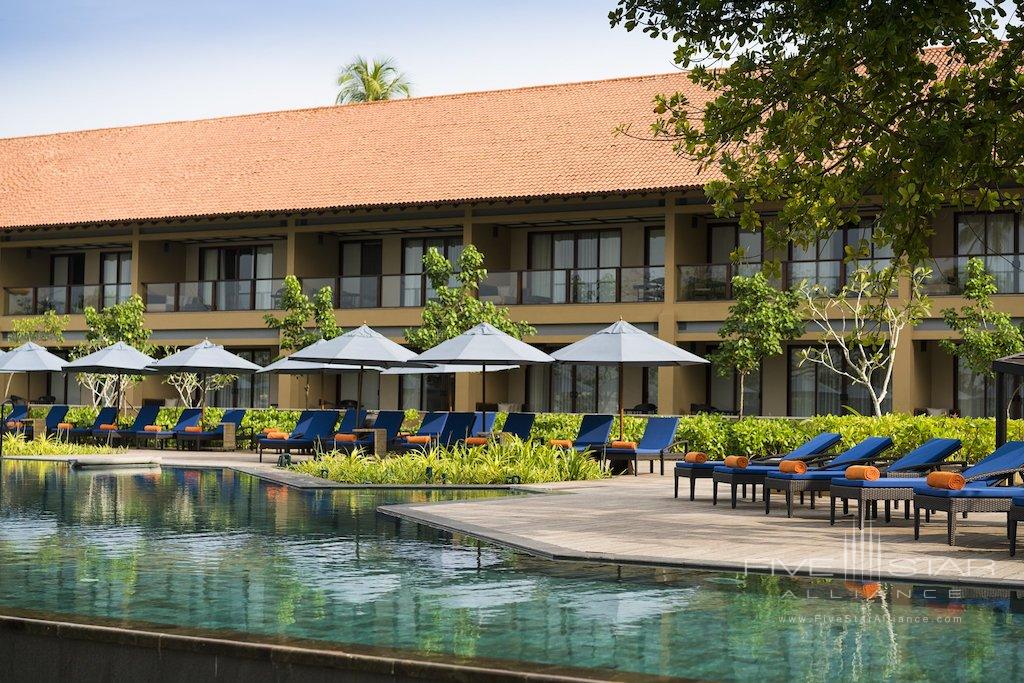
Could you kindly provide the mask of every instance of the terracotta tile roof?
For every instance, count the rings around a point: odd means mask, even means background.
[[[667,143],[636,140],[612,133],[617,124],[630,123],[637,134],[646,134],[653,117],[651,101],[655,93],[685,90],[703,100],[703,94],[680,73],[278,112],[7,139],[0,139],[0,227],[32,226],[348,207],[362,207],[682,188],[702,185],[708,178],[698,176],[694,165],[676,157]]]

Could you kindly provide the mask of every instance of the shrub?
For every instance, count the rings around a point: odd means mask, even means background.
[[[431,469],[430,483],[465,484],[505,484],[513,482],[534,483],[596,479],[606,476],[592,455],[566,451],[539,443],[510,440],[482,446],[469,447],[462,445],[435,448],[425,452],[382,458],[365,456],[359,452],[327,456],[315,461],[308,461],[294,465],[292,469],[319,477],[326,471],[327,478],[338,482],[400,485],[428,483],[427,469]]]
[[[48,436],[27,441],[22,434],[9,433],[3,436],[3,455],[8,456],[50,456],[112,454],[121,450],[112,447],[86,444],[70,443]]]

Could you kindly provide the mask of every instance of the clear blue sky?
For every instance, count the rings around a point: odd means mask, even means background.
[[[392,55],[411,78],[416,96],[672,71],[671,45],[609,27],[606,17],[615,0],[520,0],[515,2],[395,0],[378,3],[318,0],[0,0],[0,137],[332,104],[337,69],[355,55]]]

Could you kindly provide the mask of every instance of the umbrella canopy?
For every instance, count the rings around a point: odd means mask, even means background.
[[[62,372],[66,364],[64,360],[54,355],[41,346],[32,342],[28,342],[0,356],[0,372],[16,373],[23,372]]]
[[[484,365],[476,365],[438,364],[434,366],[406,366],[390,368],[382,371],[381,375],[409,375],[442,374],[477,373],[483,372]],[[519,365],[497,365],[493,366],[487,365],[487,372],[493,372],[518,369]]]
[[[65,366],[65,370],[69,372],[119,375],[130,374],[143,374],[149,371],[149,366],[156,362],[155,359],[141,352],[127,344],[119,341],[111,345],[78,359],[68,362]]]
[[[300,375],[335,374],[347,371],[352,371],[360,369],[357,365],[342,365],[330,363],[318,363],[296,360],[290,357],[284,357],[259,370],[256,374],[277,374]],[[321,339],[306,347],[305,351],[314,350],[323,346],[328,341]]]
[[[312,344],[288,357],[296,361],[386,368],[404,364],[416,357],[415,353],[388,339],[364,324],[359,327],[332,339]]]
[[[505,370],[509,364],[536,364],[551,363],[554,359],[546,353],[499,330],[485,321],[458,336],[447,340],[422,353],[416,358],[417,362],[456,365],[479,366],[481,372],[485,375],[489,366],[500,365]],[[486,424],[486,376],[482,382],[483,424]]]
[[[238,374],[252,374],[261,369],[259,365],[244,359],[226,350],[223,346],[215,344],[207,339],[199,343],[152,363],[147,367],[155,372],[167,374],[185,372],[204,375],[217,374],[233,375]]]
[[[624,404],[623,377],[625,365],[652,367],[665,366],[682,366],[708,363],[707,360],[660,339],[620,319],[615,323],[587,337],[554,352],[552,356],[559,362],[577,364],[618,366],[618,382],[620,429],[620,441],[624,436]]]

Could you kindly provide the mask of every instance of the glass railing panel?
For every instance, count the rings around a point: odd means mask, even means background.
[[[618,289],[617,269],[613,268],[576,269],[569,272],[569,276],[572,287],[572,303],[607,303],[616,301]]]
[[[177,306],[176,295],[177,287],[176,283],[151,283],[146,285],[145,289],[146,293],[146,310],[149,312],[172,312],[176,310]]]
[[[677,299],[681,301],[705,301],[724,300],[728,298],[731,280],[732,270],[730,264],[695,264],[678,266]]]
[[[810,287],[819,286],[829,293],[836,293],[841,288],[842,261],[809,261],[803,262],[795,261],[787,263],[788,273],[788,285],[797,286],[804,282]]]
[[[253,282],[254,293],[253,296],[253,306],[254,310],[280,310],[282,306],[284,283],[283,279],[260,279]]]
[[[68,287],[63,286],[37,287],[36,294],[36,302],[35,311],[40,314],[51,310],[58,314],[68,314]]]
[[[5,310],[7,315],[31,315],[34,313],[33,304],[33,288],[6,288],[6,306]]]
[[[338,293],[338,284],[336,278],[326,277],[317,277],[313,278],[302,278],[301,283],[302,292],[312,300],[323,287],[331,287],[334,298],[336,308],[337,307]]]
[[[651,267],[637,267],[621,268],[620,273],[620,300],[627,303],[636,302],[664,302],[664,268],[656,266]]]
[[[185,282],[178,285],[178,294],[177,311],[195,312],[210,311],[214,309],[214,295],[215,283],[211,281],[204,282]]]
[[[253,306],[253,300],[254,280],[233,280],[216,282],[216,308],[220,311],[229,311],[252,310]]]
[[[562,270],[535,270],[521,272],[522,284],[522,291],[521,304],[543,304],[566,303],[568,299],[568,271]]]
[[[499,305],[513,305],[519,303],[519,273],[515,271],[507,271],[505,272],[489,272],[485,281],[481,283],[479,295],[481,299]]]
[[[377,308],[381,290],[381,277],[374,275],[366,276],[348,276],[340,278],[340,308]]]
[[[69,287],[69,313],[78,314],[84,313],[85,308],[91,307],[97,310],[103,308],[102,291],[102,285],[77,285]]]

